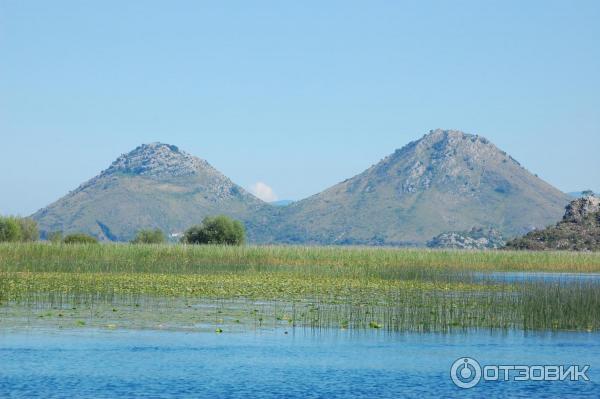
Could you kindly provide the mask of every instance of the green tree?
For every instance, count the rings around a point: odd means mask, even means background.
[[[166,242],[166,238],[162,230],[158,229],[153,230],[151,229],[145,229],[137,232],[136,237],[130,242],[133,244],[161,244]]]
[[[37,222],[30,218],[17,218],[17,221],[20,227],[21,233],[20,240],[26,242],[36,241],[39,240],[39,231],[38,227]]]
[[[64,236],[63,242],[66,244],[94,244],[99,242],[96,238],[86,234],[82,233],[73,233],[75,234],[70,234],[65,237]]]
[[[201,225],[193,226],[186,231],[182,240],[184,243],[193,244],[213,244],[236,245],[242,245],[245,241],[245,229],[242,223],[223,215],[213,217],[206,217],[203,221]]]
[[[0,217],[0,242],[16,242],[21,240],[21,228],[17,218],[13,217]]]

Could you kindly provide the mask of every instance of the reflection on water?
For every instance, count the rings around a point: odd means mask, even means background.
[[[235,333],[190,333],[170,331],[105,331],[87,329],[78,331],[38,330],[0,331],[0,397],[91,397],[95,398],[142,397],[176,398],[185,397],[235,398],[380,397],[532,397],[596,396],[600,389],[600,335],[596,333],[573,333],[475,332],[444,334],[388,333],[381,331],[324,330],[294,329],[286,334],[280,329]],[[485,382],[470,390],[462,390],[454,386],[449,377],[450,367],[454,360],[469,355],[484,364],[589,364],[591,382]]]

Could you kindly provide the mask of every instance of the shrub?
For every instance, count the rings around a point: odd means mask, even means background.
[[[15,242],[21,240],[21,227],[19,223],[17,218],[13,217],[0,217],[0,242]]]
[[[35,241],[39,240],[39,232],[37,222],[30,218],[17,218],[18,223],[21,231],[21,241],[28,242]]]
[[[150,228],[145,230],[139,230],[135,237],[131,242],[133,244],[161,244],[166,242],[166,238],[163,232],[159,229],[151,230]]]
[[[63,240],[63,235],[62,231],[55,231],[47,233],[46,238],[47,236],[47,240],[54,244],[57,244],[62,242]]]
[[[83,233],[77,233],[73,234],[70,234],[65,237],[64,236],[63,242],[66,244],[93,244],[98,243],[98,240],[94,237],[91,236]]]
[[[242,223],[223,215],[213,217],[206,217],[203,221],[201,225],[194,226],[188,229],[185,233],[182,242],[190,244],[214,244],[237,245],[242,245],[245,240],[245,230]]]

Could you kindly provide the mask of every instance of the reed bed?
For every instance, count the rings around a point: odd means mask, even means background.
[[[589,273],[600,272],[600,252],[560,252],[494,251],[471,251],[352,247],[282,246],[209,246],[175,245],[131,245],[121,244],[99,245],[51,245],[43,243],[0,244],[0,269],[6,271],[121,272],[196,273],[208,271],[268,271],[280,266],[291,266],[302,267],[302,273],[332,274],[381,275],[402,268],[411,268],[425,272],[434,269],[468,270],[473,271],[532,271]]]
[[[498,281],[491,272],[507,271],[530,272],[534,271],[591,273],[600,271],[600,255],[591,253],[438,251],[379,248],[297,247],[256,247],[116,245],[54,245],[34,244],[0,244],[0,312],[0,327],[25,319],[34,324],[52,322],[70,325],[106,325],[154,327],[170,323],[175,327],[230,329],[241,326],[273,326],[323,328],[369,328],[393,331],[447,331],[457,329],[486,328],[596,331],[600,329],[600,285],[597,280],[558,282],[530,281]]]

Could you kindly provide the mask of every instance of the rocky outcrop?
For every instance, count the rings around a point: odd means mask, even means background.
[[[154,142],[156,143],[144,144],[139,146],[130,152],[119,157],[111,164],[109,168],[102,172],[101,176],[109,175],[117,173],[145,176],[151,176],[158,177],[165,176],[178,177],[194,175],[207,168],[212,168],[207,162],[184,152],[179,150],[177,146]]]
[[[579,223],[585,219],[589,214],[600,212],[600,198],[593,195],[590,195],[585,197],[577,199],[568,204],[562,221],[566,222]]]
[[[592,195],[572,201],[566,208],[565,215],[561,221],[554,226],[549,227],[545,229],[533,231],[522,237],[511,241],[507,243],[507,248],[512,249],[535,250],[563,250],[586,251],[600,251],[600,198]]]
[[[472,230],[465,232],[449,232],[443,233],[435,237],[426,244],[430,248],[459,249],[475,249],[479,250],[488,249],[498,249],[504,247],[505,242],[500,233],[493,229],[473,228]]]

